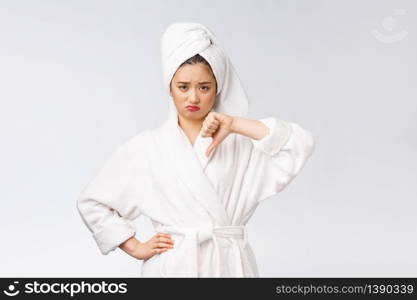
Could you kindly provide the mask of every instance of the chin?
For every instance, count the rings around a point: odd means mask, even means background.
[[[196,112],[191,112],[187,110],[183,112],[182,116],[187,119],[194,120],[199,120],[204,118],[206,114],[202,113],[201,110],[200,110]]]

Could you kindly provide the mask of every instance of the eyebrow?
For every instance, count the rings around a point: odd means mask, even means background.
[[[180,84],[180,83],[183,84],[187,84],[191,82],[187,81],[189,82],[185,81],[179,81],[175,83]],[[212,84],[212,82],[206,81],[204,82],[199,82],[199,84]]]

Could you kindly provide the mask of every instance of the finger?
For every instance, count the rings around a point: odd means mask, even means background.
[[[207,124],[215,123],[213,124],[218,123],[221,121],[214,117],[210,117],[205,120],[209,123]]]
[[[206,119],[211,121],[211,120],[215,119],[216,115],[215,112],[209,112]]]
[[[214,117],[210,119],[209,120],[209,124],[220,124],[220,120],[219,120]]]
[[[170,238],[165,238],[159,237],[161,238],[158,238],[157,242],[163,242],[167,243],[174,244],[174,241]]]
[[[207,127],[210,129],[214,129],[214,130],[218,128],[220,126],[217,124],[211,124]]]
[[[213,124],[218,125],[220,124],[220,121],[218,119],[214,119],[212,122]]]
[[[215,141],[211,143],[209,147],[208,147],[206,152],[206,156],[209,157],[212,152],[216,147],[218,143],[216,142],[218,141]]]
[[[170,249],[167,248],[155,248],[151,250],[151,252],[154,256],[154,254],[158,254],[166,251]]]
[[[162,242],[157,242],[154,244],[154,248],[173,248],[174,245],[170,243]]]
[[[153,236],[159,238],[160,237],[164,237],[171,238],[171,235],[166,233],[161,233],[161,232],[156,234]]]
[[[202,136],[205,137],[212,136],[212,134],[216,131],[211,129],[207,129],[202,132]]]
[[[220,132],[216,133],[214,137],[212,142],[207,149],[206,154],[207,157],[211,155],[211,154],[220,143],[225,139],[226,135],[224,135],[224,133]]]
[[[158,232],[158,233],[154,235],[156,236],[168,236],[166,237],[172,236],[168,233],[162,232]]]
[[[160,240],[158,239],[164,238],[171,239],[171,236],[166,234],[157,234],[153,236],[151,240],[151,241],[156,242]]]
[[[209,130],[207,129],[203,129],[202,134],[202,136],[206,135],[210,135],[211,134]]]

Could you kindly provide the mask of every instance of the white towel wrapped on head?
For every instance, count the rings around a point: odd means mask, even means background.
[[[248,112],[249,106],[248,98],[239,78],[229,58],[217,39],[207,27],[198,23],[182,22],[178,22],[170,25],[165,31],[162,36],[161,45],[163,76],[164,85],[168,92],[172,78],[180,65],[185,61],[197,54],[201,55],[210,65],[216,79],[217,85],[217,91],[216,98],[213,110],[217,112],[237,116],[246,116]],[[170,114],[177,113],[174,104],[170,100]]]

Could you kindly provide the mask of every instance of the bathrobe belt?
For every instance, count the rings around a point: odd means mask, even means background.
[[[171,276],[165,271],[169,271],[169,264],[166,260],[178,260],[175,262],[171,262],[171,264],[180,263],[186,270],[182,274],[185,276],[198,277],[198,258],[199,244],[212,239],[215,248],[217,259],[215,267],[216,269],[216,276],[221,277],[244,277],[243,261],[246,257],[245,247],[248,241],[246,227],[242,225],[212,226],[202,227],[183,227],[163,225],[159,224],[156,228],[157,232],[162,232],[169,233],[174,241],[174,248],[169,249],[161,254],[161,273],[169,278]],[[228,249],[233,257],[222,258],[222,253],[220,249],[219,242],[220,238],[227,238],[231,243],[231,248]],[[230,270],[228,262],[229,259],[233,259],[232,270]],[[242,246],[237,243],[237,239],[243,239]],[[183,249],[173,249],[180,246]],[[177,239],[178,235],[183,238]],[[224,268],[229,268],[226,272]]]

